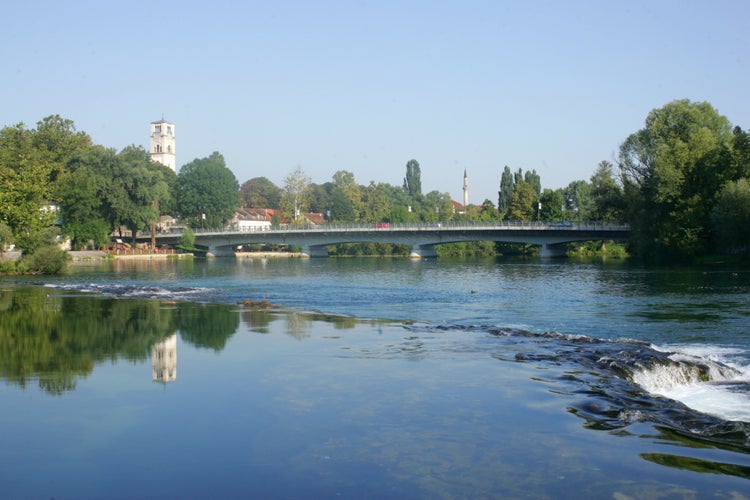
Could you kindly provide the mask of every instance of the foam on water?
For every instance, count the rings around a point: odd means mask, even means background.
[[[695,410],[732,421],[750,422],[750,365],[743,362],[744,352],[737,348],[707,345],[654,346],[656,350],[668,353],[674,364],[650,366],[633,372],[633,381],[652,394],[669,398],[682,403]]]

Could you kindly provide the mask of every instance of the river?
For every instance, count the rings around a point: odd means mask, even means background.
[[[78,266],[61,277],[4,278],[0,285],[0,427],[2,434],[0,482],[3,498],[699,498],[750,498],[750,270],[717,265],[698,268],[647,268],[615,262],[531,259],[527,260],[280,259],[192,261],[120,261]]]

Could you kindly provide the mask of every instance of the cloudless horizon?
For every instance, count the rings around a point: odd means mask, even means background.
[[[32,0],[5,4],[0,22],[5,40],[1,47],[3,98],[0,127],[23,123],[29,128],[53,113],[71,120],[96,143],[119,150],[132,143],[148,149],[149,123],[163,118],[175,124],[177,167],[219,151],[240,183],[263,175],[282,188],[283,178],[299,166],[318,185],[329,181],[337,170],[351,171],[360,185],[373,181],[401,185],[410,159],[420,162],[423,193],[438,189],[461,201],[464,168],[468,172],[470,203],[481,204],[486,198],[496,204],[502,168],[537,170],[544,188],[561,188],[576,180],[589,180],[600,160],[615,161],[620,143],[643,126],[648,112],[678,98],[709,102],[734,125],[750,129],[750,67],[747,56],[750,3],[740,0],[597,2],[593,1],[345,2],[195,2],[61,2]]]

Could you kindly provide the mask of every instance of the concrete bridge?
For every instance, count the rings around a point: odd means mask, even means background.
[[[616,240],[623,241],[629,237],[629,226],[620,224],[597,222],[491,221],[483,222],[383,223],[373,224],[329,224],[313,226],[292,226],[259,230],[195,230],[196,244],[207,247],[209,252],[216,256],[232,256],[235,248],[241,245],[260,244],[274,244],[298,246],[302,248],[302,255],[306,257],[324,257],[328,255],[327,246],[343,243],[374,242],[410,245],[412,258],[437,257],[436,245],[448,243],[478,241],[489,241],[541,245],[541,256],[553,256],[564,255],[564,244],[577,241]],[[165,233],[157,236],[157,244],[176,244],[182,233]]]

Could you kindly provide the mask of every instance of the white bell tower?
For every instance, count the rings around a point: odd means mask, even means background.
[[[176,172],[175,128],[173,123],[167,121],[163,119],[151,123],[150,128],[150,154],[152,160],[167,166]]]
[[[164,384],[175,381],[177,376],[177,339],[176,334],[172,334],[171,336],[155,344],[151,348],[152,380],[156,382],[165,383]]]

